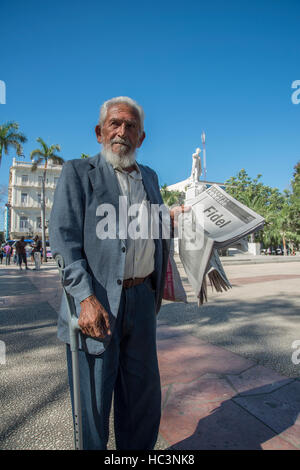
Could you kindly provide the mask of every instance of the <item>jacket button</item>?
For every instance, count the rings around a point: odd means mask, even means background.
[[[122,283],[122,282],[119,278],[117,281],[118,285],[121,285]]]
[[[123,253],[127,250],[126,249],[125,247],[122,247],[122,251]]]

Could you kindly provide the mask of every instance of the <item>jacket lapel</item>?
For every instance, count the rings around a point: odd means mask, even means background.
[[[90,159],[91,169],[87,172],[96,197],[99,203],[107,203],[111,204],[115,207],[118,207],[119,201],[119,196],[121,195],[118,183],[113,169],[111,165],[107,163],[100,153],[94,157]]]
[[[145,190],[146,193],[151,204],[161,204],[161,201],[157,192],[157,188],[154,184],[153,179],[154,178],[149,175],[149,171],[142,165],[138,165],[142,175],[142,179]]]

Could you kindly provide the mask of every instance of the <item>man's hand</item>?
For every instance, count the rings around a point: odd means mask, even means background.
[[[81,302],[81,309],[78,324],[82,332],[87,335],[92,337],[99,338],[103,338],[108,335],[111,335],[109,320],[109,316],[107,312],[98,300],[94,294],[90,296]]]
[[[189,212],[191,210],[191,206],[187,206],[181,205],[182,206],[177,206],[173,207],[170,211],[170,216],[173,229],[178,227],[178,217],[181,213],[185,212]]]

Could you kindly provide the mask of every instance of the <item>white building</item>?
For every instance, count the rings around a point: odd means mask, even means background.
[[[6,231],[10,239],[17,239],[23,236],[30,238],[37,234],[41,237],[41,208],[42,186],[42,177],[44,166],[39,166],[35,172],[30,171],[33,164],[21,161],[18,161],[14,158],[9,174],[8,197],[6,224],[7,224]],[[62,165],[53,165],[48,161],[45,185],[46,219],[46,226],[49,219],[53,201],[55,188],[62,169]]]
[[[171,191],[178,191],[186,193],[188,185],[191,183],[191,179],[189,178],[174,184],[167,186],[167,189]],[[214,184],[218,185],[219,186],[223,189],[225,189],[225,183],[216,182],[212,181],[205,181],[201,180],[200,183],[202,183],[209,187]]]

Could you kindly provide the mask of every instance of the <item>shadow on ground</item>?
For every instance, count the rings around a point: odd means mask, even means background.
[[[292,345],[293,341],[300,339],[300,316],[296,304],[285,298],[281,300],[270,297],[259,301],[235,300],[219,300],[205,304],[199,308],[196,303],[182,304],[167,303],[162,306],[158,317],[159,325],[171,326],[181,331],[192,334],[203,340],[254,360],[260,364],[268,366],[282,374],[294,377],[299,376],[300,366],[293,364],[291,357],[293,352]],[[176,346],[176,341],[174,341],[174,349]]]
[[[266,392],[266,386],[248,390],[246,394],[237,394],[232,398],[221,403],[211,402],[201,402],[201,392],[196,382],[184,388],[184,395],[181,389],[175,390],[169,399],[163,414],[168,415],[168,424],[170,428],[177,422],[178,435],[188,435],[185,439],[176,438],[176,430],[169,434],[172,444],[168,449],[177,450],[257,450],[268,449],[278,450],[283,449],[287,450],[300,448],[299,424],[295,424],[300,411],[300,382],[295,380],[287,385],[283,382],[273,383],[272,388],[276,390],[271,393]],[[168,429],[164,435],[168,439]]]

